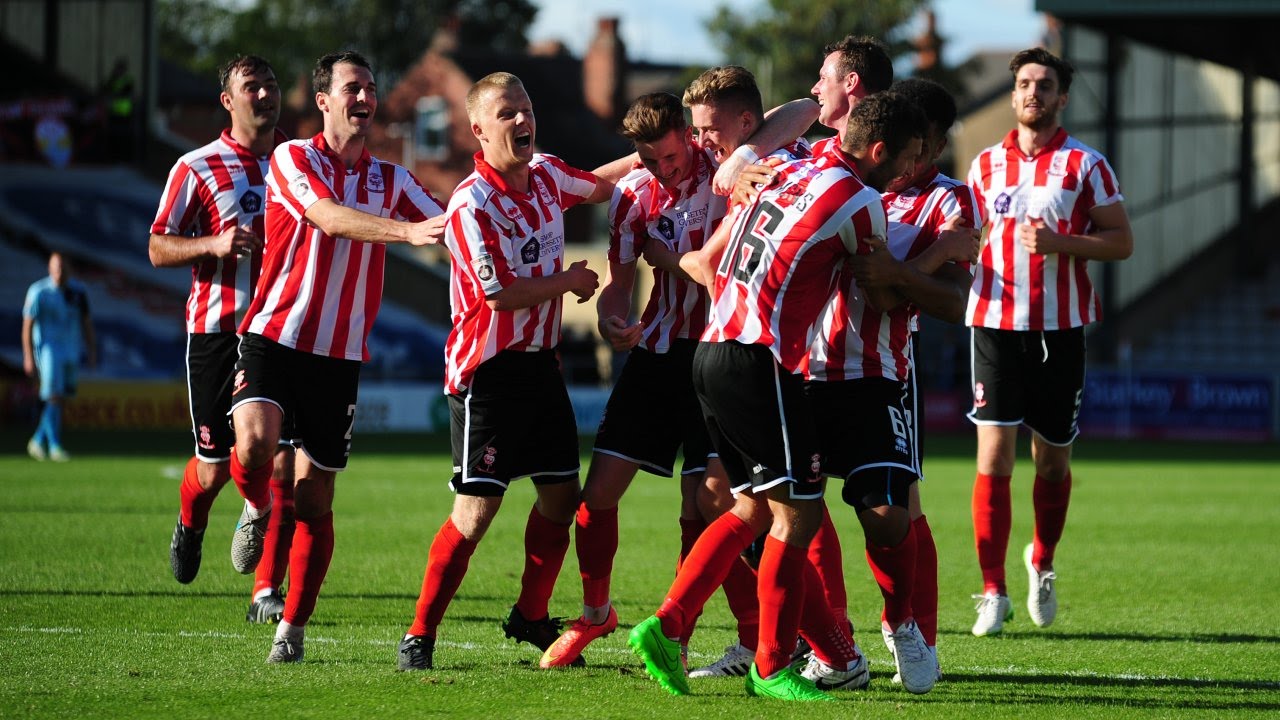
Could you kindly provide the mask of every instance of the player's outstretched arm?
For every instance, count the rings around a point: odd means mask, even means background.
[[[713,179],[713,191],[721,195],[730,195],[737,177],[744,167],[756,163],[760,158],[788,145],[804,134],[818,118],[819,105],[811,99],[803,98],[794,100],[772,109],[765,114],[765,122],[756,131],[747,142],[734,151],[718,169]]]
[[[356,241],[374,243],[408,243],[414,245],[438,244],[443,236],[444,216],[440,215],[421,222],[410,222],[384,218],[343,206],[328,198],[322,198],[310,205],[305,212],[306,219],[331,237],[342,237]]]
[[[636,167],[640,163],[638,153],[633,152],[623,157],[600,166],[591,172],[599,179],[615,184]]]

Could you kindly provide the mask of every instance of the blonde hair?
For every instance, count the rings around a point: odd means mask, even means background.
[[[523,87],[522,81],[513,74],[501,71],[492,73],[475,82],[467,94],[465,101],[465,106],[469,121],[473,123],[477,121],[477,114],[486,94],[491,90],[504,90],[517,86]]]
[[[730,112],[749,112],[758,120],[763,120],[763,112],[761,96],[755,79],[751,72],[740,66],[720,66],[707,69],[691,83],[683,95],[683,105],[690,107],[697,105],[713,105]]]

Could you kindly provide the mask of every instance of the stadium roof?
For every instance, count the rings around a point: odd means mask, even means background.
[[[1252,70],[1258,74],[1280,80],[1280,44],[1275,41],[1280,35],[1280,1],[1267,0],[1036,0],[1036,10],[1056,16],[1062,20],[1087,26],[1099,31],[1113,33],[1152,46],[1204,59],[1241,70]]]

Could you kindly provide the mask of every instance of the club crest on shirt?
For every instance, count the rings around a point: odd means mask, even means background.
[[[675,227],[672,219],[664,215],[660,215],[657,220],[656,229],[666,240],[671,241],[675,239]]]
[[[483,282],[487,282],[493,279],[495,272],[491,255],[486,253],[476,257],[472,262],[477,277]]]
[[[288,184],[291,192],[295,198],[301,201],[306,199],[313,195],[312,189],[307,180],[305,175],[298,175]]]
[[[384,179],[380,171],[376,172],[371,169],[367,177],[367,186],[369,191],[379,193],[383,192],[385,189]]]
[[[239,198],[239,205],[243,213],[255,215],[261,212],[262,206],[262,197],[256,192],[252,190],[248,190]]]
[[[1011,197],[1006,193],[1002,192],[995,200],[993,204],[993,208],[996,213],[1003,215],[1008,213],[1011,205]]]
[[[540,178],[534,176],[533,183],[536,188],[542,203],[549,206],[556,204],[554,196],[545,185]]]

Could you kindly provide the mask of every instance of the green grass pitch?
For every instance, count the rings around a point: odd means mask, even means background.
[[[188,441],[182,433],[71,435],[69,464],[35,463],[22,454],[26,436],[11,429],[0,439],[0,717],[223,717],[696,718],[700,717],[1033,718],[1277,717],[1280,701],[1280,447],[1081,441],[1076,450],[1075,487],[1066,535],[1057,557],[1061,607],[1056,625],[1041,631],[1027,621],[1020,552],[1031,533],[1030,460],[1021,456],[1014,482],[1014,532],[1007,564],[1016,616],[1001,638],[974,639],[971,594],[980,588],[968,514],[973,465],[972,438],[937,439],[929,445],[923,496],[940,555],[940,656],[945,677],[929,695],[914,697],[889,682],[893,672],[877,630],[881,600],[864,560],[857,522],[835,495],[832,510],[843,540],[850,609],[874,676],[867,692],[838,694],[840,704],[798,706],[745,697],[740,678],[693,681],[694,697],[672,698],[650,681],[625,645],[626,629],[654,611],[671,579],[678,544],[676,483],[641,474],[623,501],[613,592],[623,627],[587,649],[588,668],[540,671],[537,650],[505,640],[497,624],[516,595],[521,565],[521,531],[533,494],[528,481],[516,483],[440,628],[435,671],[409,674],[395,672],[395,645],[411,618],[429,543],[449,509],[447,442],[440,437],[357,435],[350,467],[337,481],[335,557],[307,635],[305,663],[281,667],[265,665],[272,629],[244,622],[252,580],[231,570],[227,547],[241,501],[230,486],[214,506],[200,576],[188,587],[175,583],[168,568],[167,548],[177,509],[177,483]],[[691,663],[707,663],[734,641],[733,625],[721,595],[710,601],[693,640]],[[572,548],[552,601],[552,614],[577,617],[581,588]]]

